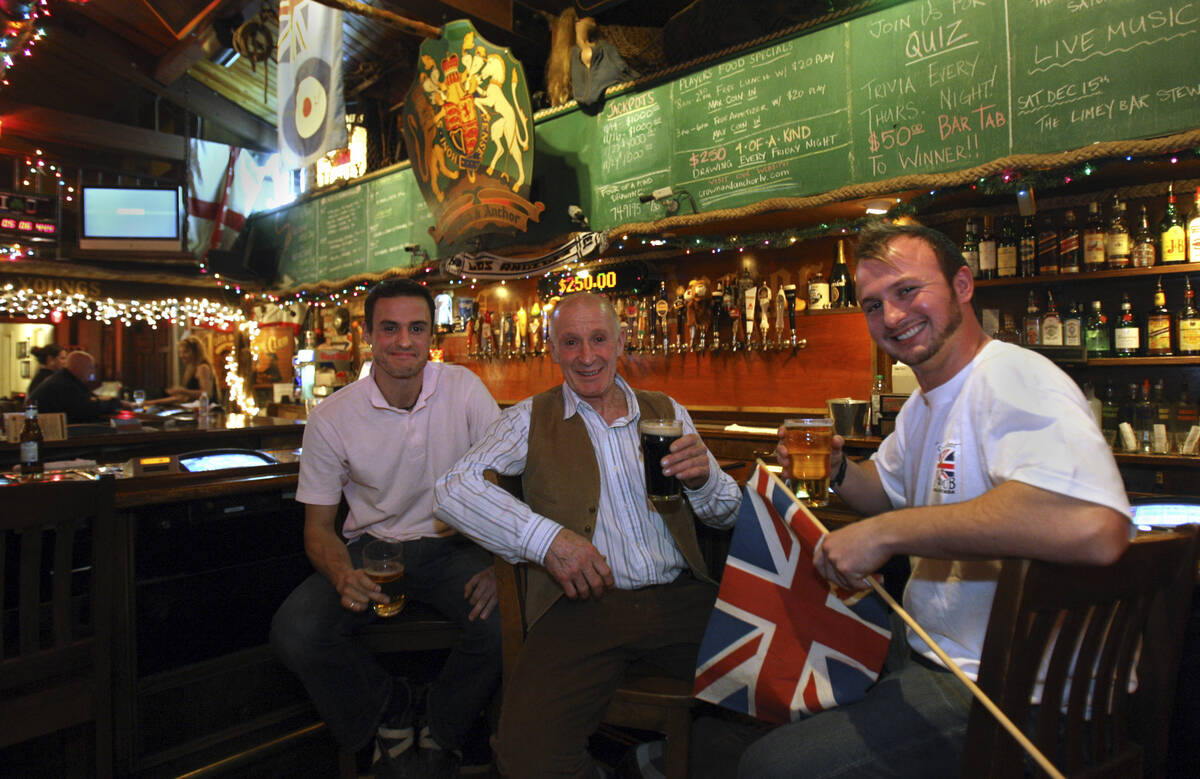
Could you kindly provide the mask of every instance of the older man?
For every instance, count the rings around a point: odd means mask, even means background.
[[[85,351],[74,351],[67,356],[65,366],[41,383],[30,397],[30,401],[36,404],[40,413],[65,412],[69,424],[95,422],[100,421],[122,409],[132,408],[131,404],[119,399],[101,400],[92,395],[92,386],[95,382],[95,363],[93,357]]]
[[[508,408],[483,438],[437,484],[438,516],[510,562],[529,562],[525,609],[528,633],[503,700],[499,733],[500,770],[511,777],[594,777],[596,768],[586,750],[587,737],[595,730],[614,691],[630,668],[691,679],[700,639],[717,593],[699,553],[692,516],[712,526],[727,527],[733,522],[741,498],[736,483],[718,468],[684,409],[663,393],[635,391],[616,374],[624,343],[615,309],[604,297],[584,293],[562,299],[551,315],[549,349],[562,374],[563,384]],[[645,487],[637,422],[643,417],[682,419],[685,433],[662,460],[663,472],[681,480],[687,497],[672,510],[650,503]],[[503,475],[522,475],[524,503],[483,478],[489,468]]]
[[[844,457],[841,437],[835,437],[832,466],[839,496],[869,517],[828,535],[816,553],[815,564],[826,577],[846,588],[866,589],[866,578],[894,554],[912,555],[913,569],[905,594],[905,607],[962,670],[975,677],[1002,557],[1022,557],[1072,563],[1105,564],[1117,559],[1130,541],[1129,505],[1113,458],[1077,385],[1047,359],[1029,350],[989,339],[972,311],[973,280],[958,250],[946,236],[924,227],[881,225],[863,231],[857,251],[857,290],[872,338],[888,355],[911,366],[920,386],[902,408],[895,428],[872,459],[857,464]],[[886,672],[863,700],[777,729],[754,743],[742,757],[737,774],[745,777],[956,776],[971,698],[920,638],[897,632]]]

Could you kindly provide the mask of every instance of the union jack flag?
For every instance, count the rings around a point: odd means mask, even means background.
[[[700,647],[694,690],[695,697],[774,723],[783,723],[860,699],[879,676],[891,636],[886,608],[874,593],[850,593],[836,587],[818,574],[812,564],[813,552],[824,531],[791,491],[760,462],[746,485],[715,607]]]

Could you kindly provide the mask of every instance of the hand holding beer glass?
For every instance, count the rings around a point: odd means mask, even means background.
[[[785,442],[789,463],[786,473],[797,496],[807,505],[813,507],[827,506],[828,497],[833,430],[833,420],[829,417],[811,418],[789,418],[784,421]]]
[[[652,502],[678,502],[681,497],[681,485],[677,477],[663,475],[661,460],[669,454],[672,443],[683,435],[682,421],[677,419],[640,419],[639,430],[642,445],[647,494]]]
[[[403,588],[404,565],[403,560],[403,547],[401,543],[379,540],[373,540],[368,543],[363,551],[363,568],[368,577],[381,586],[383,593],[389,597],[389,603],[373,602],[372,607],[375,614],[381,617],[390,617],[399,614],[405,606],[406,598]]]

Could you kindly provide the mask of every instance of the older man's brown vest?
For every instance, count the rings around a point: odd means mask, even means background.
[[[591,540],[594,533],[600,495],[599,466],[585,424],[578,413],[564,420],[562,385],[533,397],[528,440],[528,451],[522,486],[525,501],[534,511]],[[670,509],[655,506],[692,571],[698,577],[710,581],[697,539],[693,514],[685,499]],[[541,566],[526,566],[524,617],[528,629],[564,594],[561,587]],[[641,418],[675,418],[674,408],[668,396],[663,393],[635,390]]]

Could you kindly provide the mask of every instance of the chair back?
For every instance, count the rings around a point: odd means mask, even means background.
[[[111,476],[95,481],[67,482],[36,482],[0,487],[0,602],[3,606],[0,627],[0,719],[0,748],[95,719],[96,723],[95,774],[108,777],[112,770],[111,638],[112,571],[114,566],[114,480]]]
[[[1166,740],[1187,606],[1195,583],[1200,541],[1197,525],[1139,536],[1115,564],[1108,566],[1067,565],[1018,559],[1004,561],[982,652],[978,684],[1017,726],[1026,727],[1032,741],[1066,776],[1141,776],[1144,762],[1148,773],[1161,775],[1165,760]],[[963,763],[963,776],[1020,777],[1026,773],[1024,752],[976,700],[969,716]],[[1031,720],[1031,699],[1041,672],[1045,674],[1040,706]]]

